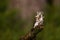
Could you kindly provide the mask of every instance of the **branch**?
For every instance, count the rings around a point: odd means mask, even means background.
[[[44,27],[43,25],[43,18],[42,20],[40,19],[44,17],[41,17],[42,14],[38,14],[41,12],[39,12],[37,15],[36,21],[33,28],[25,35],[19,39],[22,40],[36,40],[36,37],[38,33],[42,31]]]
[[[43,26],[42,24],[39,29],[39,27],[33,28],[29,31],[31,32],[29,32],[24,36],[19,39],[21,40],[35,40],[37,34],[42,31],[44,27]],[[42,28],[41,29],[41,27],[42,27]]]

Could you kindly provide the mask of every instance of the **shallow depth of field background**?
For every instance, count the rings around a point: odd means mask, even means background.
[[[35,19],[34,18],[36,14],[37,11],[43,11],[44,13],[45,18],[44,19],[44,28],[42,32],[38,33],[37,38],[36,36],[36,40],[60,40],[60,0],[0,0],[0,40],[19,40],[20,37],[24,35],[33,27],[34,21]]]

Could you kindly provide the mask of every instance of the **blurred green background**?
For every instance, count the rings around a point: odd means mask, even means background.
[[[0,40],[19,40],[20,37],[24,35],[33,27],[33,23],[32,23],[34,19],[34,14],[35,16],[34,11],[32,16],[31,19],[32,22],[27,21],[27,19],[25,20],[22,18],[20,14],[21,14],[21,10],[19,13],[19,10],[16,8],[10,9],[8,8],[9,4],[9,1],[7,0],[0,0]],[[44,10],[44,14],[45,18],[44,17],[45,21],[44,19],[45,23],[44,21],[44,27],[43,31],[38,34],[36,38],[38,40],[60,40],[60,5],[54,6],[56,5],[53,5],[52,1],[47,1],[47,5]],[[24,26],[28,25],[27,26],[27,27]]]

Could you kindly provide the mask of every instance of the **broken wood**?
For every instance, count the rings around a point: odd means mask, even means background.
[[[37,12],[36,21],[33,28],[25,35],[20,38],[20,40],[36,40],[36,37],[38,33],[42,31],[44,27],[43,22],[43,14],[41,12]]]

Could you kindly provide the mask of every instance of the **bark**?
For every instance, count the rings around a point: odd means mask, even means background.
[[[20,40],[36,40],[36,37],[38,33],[42,31],[44,27],[42,26],[44,25],[40,25],[37,27],[33,28],[25,35],[20,38]]]

